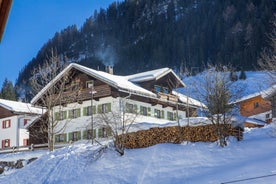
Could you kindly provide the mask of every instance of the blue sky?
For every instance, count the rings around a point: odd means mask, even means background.
[[[0,46],[0,87],[1,87],[5,78],[15,83],[19,72],[37,53],[42,46],[58,32],[70,25],[76,24],[79,29],[86,19],[92,15],[93,15],[95,9],[99,10],[101,7],[105,9],[110,4],[117,0],[13,0],[13,1],[6,27]]]

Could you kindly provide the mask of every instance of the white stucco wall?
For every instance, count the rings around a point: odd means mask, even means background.
[[[24,120],[26,119],[28,120],[28,124],[32,122],[37,116],[19,115],[15,116],[0,119],[1,124],[0,131],[0,150],[2,147],[2,140],[9,139],[10,141],[10,147],[16,146],[14,147],[23,146],[24,144],[24,139],[29,139],[29,134],[24,125]],[[11,120],[11,126],[8,128],[3,128],[2,126],[2,122],[6,120]]]
[[[128,99],[123,98],[119,98],[105,97],[107,98],[102,98],[98,101],[93,100],[93,106],[96,106],[96,114],[93,114],[93,128],[96,129],[104,125],[99,123],[98,114],[98,105],[107,103],[111,103],[111,111],[114,112],[123,111],[121,106],[118,104],[123,104],[128,103],[137,105],[137,110],[140,114],[140,105],[151,109],[150,116],[138,115],[135,120],[136,123],[145,122],[162,124],[163,123],[174,122],[169,120],[168,121],[167,112],[177,113],[171,107],[167,107],[163,108],[160,104],[153,106],[148,103],[140,102]],[[91,116],[83,116],[83,108],[86,107],[91,106],[91,100],[87,101],[83,101],[81,104],[77,103],[72,103],[65,106],[58,106],[54,108],[54,112],[64,111],[68,111],[67,112],[67,119],[60,121],[58,125],[55,129],[56,134],[67,133],[77,131],[81,131],[81,137],[83,137],[83,130],[91,129]],[[69,113],[68,112],[73,109],[77,109],[80,108],[80,117],[72,119],[68,118]],[[156,109],[164,111],[164,118],[158,118],[154,117],[154,109]],[[181,118],[185,118],[187,114],[183,111],[178,111],[178,116]],[[69,139],[68,134],[67,136],[67,142]]]

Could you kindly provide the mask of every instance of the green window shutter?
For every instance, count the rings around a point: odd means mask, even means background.
[[[140,106],[140,113],[142,116],[143,112],[143,106]]]
[[[111,112],[111,103],[108,103],[107,106],[107,112]]]
[[[70,111],[69,109],[69,118],[72,119],[73,114],[71,109]]]
[[[167,120],[170,120],[170,112],[167,111]]]
[[[148,116],[151,116],[151,109],[152,108],[148,107]]]
[[[65,133],[64,132],[63,137],[64,142],[67,142],[67,134]]]
[[[95,104],[92,108],[92,113],[95,114],[96,114],[96,108]]]
[[[164,119],[164,110],[162,110],[161,113],[161,118]]]
[[[55,142],[58,142],[58,139],[59,135],[55,135]]]
[[[157,117],[157,109],[154,109],[154,117]]]
[[[67,111],[63,111],[62,114],[63,112],[63,119],[67,119]]]
[[[77,109],[76,110],[76,117],[80,117],[80,108],[79,108]]]
[[[87,108],[89,107],[84,107],[83,110],[83,116],[87,116]]]
[[[83,139],[87,139],[87,130],[84,130],[83,133]]]
[[[98,131],[98,136],[100,139],[103,135],[102,128],[99,128]]]
[[[81,140],[81,131],[78,131],[77,134],[77,140]]]
[[[137,109],[138,109],[136,104],[134,104],[134,112],[137,113]]]
[[[59,112],[55,112],[55,120],[59,120]]]
[[[93,138],[96,138],[96,129],[93,129]]]
[[[176,113],[174,113],[173,120],[176,120]]]
[[[69,135],[69,141],[72,141],[72,132],[70,132]]]
[[[108,136],[112,136],[112,131],[111,127],[108,127],[107,130],[107,134]]]
[[[103,108],[101,108],[102,106],[103,105],[98,105],[98,113],[101,113],[101,109]]]
[[[126,103],[126,112],[129,113],[130,112],[129,107],[130,104],[128,103]]]

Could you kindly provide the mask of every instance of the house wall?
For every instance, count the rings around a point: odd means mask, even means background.
[[[93,114],[93,128],[97,130],[94,131],[94,136],[96,133],[96,137],[101,137],[103,133],[102,134],[102,130],[103,124],[99,122],[100,118],[99,117],[99,109],[102,104],[106,104],[111,103],[111,112],[117,112],[120,110],[126,112],[126,110],[122,110],[122,105],[120,106],[119,104],[126,104],[126,103],[135,105],[135,107],[139,115],[135,118],[135,123],[143,122],[156,123],[164,123],[176,121],[176,111],[171,107],[163,107],[158,104],[153,106],[149,103],[142,102],[124,98],[118,98],[106,97],[102,98],[98,101],[93,100],[93,106],[96,108]],[[72,103],[65,106],[56,106],[54,109],[54,113],[57,113],[61,111],[66,112],[66,119],[59,121],[58,127],[55,127],[55,131],[57,135],[62,137],[63,141],[61,141],[56,137],[56,142],[70,142],[72,135],[71,137],[72,132],[78,132],[77,134],[79,139],[85,139],[85,135],[87,130],[91,129],[91,116],[84,115],[84,107],[91,107],[91,100],[88,100],[81,103]],[[79,116],[75,118],[69,118],[69,111],[72,111],[72,109],[79,109],[78,111]],[[187,114],[183,111],[178,111],[179,118],[185,118]],[[147,115],[141,115],[141,107],[147,108]],[[168,112],[172,113],[173,119],[169,120]],[[157,110],[159,110],[161,115],[157,118]],[[130,113],[127,113],[129,116],[134,115]]]
[[[16,115],[18,116],[13,116],[5,118],[0,119],[1,124],[0,131],[0,144],[1,144],[0,148],[4,148],[4,142],[2,141],[9,140],[8,143],[9,141],[8,147],[13,147],[24,146],[28,145],[29,134],[25,127],[26,127],[27,124],[31,123],[34,119],[34,117],[25,115]],[[11,125],[9,127],[5,128],[3,126],[3,122],[5,121],[10,121],[9,125]]]
[[[266,112],[267,111],[271,110],[271,103],[268,101],[264,100],[261,96],[257,96],[250,99],[245,100],[241,102],[240,103],[240,114],[247,117],[262,113]]]

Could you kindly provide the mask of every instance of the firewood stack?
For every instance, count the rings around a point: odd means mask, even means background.
[[[161,127],[163,128],[157,127],[151,128],[147,130],[141,130],[136,132],[132,132],[125,135],[125,148],[133,149],[134,148],[139,148],[148,147],[156,144],[165,143],[181,143],[182,141],[199,142],[213,142],[218,140],[218,138],[215,127],[214,125],[206,125],[202,126],[197,126],[193,127],[191,126],[181,127],[181,129],[177,126],[165,127]],[[238,140],[242,140],[242,136],[243,134],[242,129],[233,129],[230,124],[228,127],[228,136],[235,136]],[[181,139],[179,138],[181,134]]]

